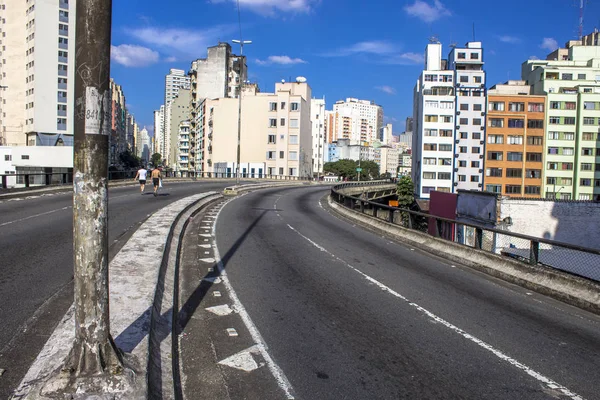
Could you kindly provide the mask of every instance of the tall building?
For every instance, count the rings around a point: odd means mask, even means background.
[[[142,159],[142,162],[147,163],[150,161],[151,153],[150,155],[151,149],[151,139],[148,132],[146,128],[142,128],[144,129],[138,130],[137,147],[137,152],[138,156]]]
[[[177,97],[180,89],[190,89],[190,78],[186,75],[185,71],[177,69],[170,69],[169,74],[166,75],[165,80],[165,93],[164,106],[167,106],[173,99]]]
[[[442,45],[438,42],[428,43],[425,55],[425,67],[415,86],[413,113],[413,164],[412,173],[417,195],[422,198],[427,198],[432,190],[454,192],[459,189],[474,190],[482,190],[485,134],[485,108],[486,102],[485,73],[483,69],[483,50],[480,42],[469,42],[463,47],[453,47],[447,61],[442,58]]]
[[[312,176],[312,156],[313,150],[311,116],[311,87],[305,82],[276,83],[275,93],[260,93],[255,85],[246,85],[242,97],[242,119],[240,165],[240,173],[244,176],[256,177],[261,176],[279,176],[308,177]],[[192,114],[198,127],[198,134],[195,141],[196,155],[194,162],[190,167],[198,171],[235,176],[237,164],[237,148],[238,100],[231,98],[203,99]]]
[[[154,110],[154,135],[156,142],[157,140],[158,151],[165,160],[166,158],[166,153],[165,149],[166,145],[165,134],[165,109],[164,105],[161,105],[159,110]]]
[[[2,60],[0,78],[0,86],[7,87],[0,92],[2,99],[0,106],[0,142],[5,145],[54,146],[58,144],[73,145],[73,131],[71,111],[74,107],[75,9],[75,1],[61,0],[45,0],[43,1],[3,1],[0,10],[0,27],[2,31]]]
[[[325,109],[326,106],[324,97],[323,99],[311,99],[311,113],[312,135],[313,150],[312,155],[313,164],[312,167],[313,175],[317,176],[323,173],[323,168],[326,150],[325,123],[326,114]]]
[[[541,194],[543,165],[545,112],[545,96],[530,95],[530,86],[524,81],[509,81],[504,84],[493,86],[488,92],[487,139],[484,185],[486,191],[497,193],[511,197],[528,197],[539,198]]]
[[[339,101],[335,103],[333,107],[334,119],[332,127],[333,130],[332,141],[336,141],[339,139],[349,139],[354,142],[360,142],[369,144],[377,140],[378,136],[383,125],[383,108],[371,101],[361,100],[353,98],[348,98],[344,101]]]
[[[111,132],[109,138],[109,160],[110,164],[117,164],[119,161],[119,155],[127,149],[126,122],[126,100],[121,85],[119,85],[112,79],[110,79],[111,105]]]
[[[170,133],[170,137],[166,137],[165,155],[163,156],[167,161],[167,165],[174,169],[179,169],[178,160],[178,153],[180,150],[180,141],[181,132],[180,127],[182,123],[186,122],[187,124],[185,135],[189,136],[189,129],[190,107],[191,94],[190,90],[180,90],[178,97],[174,98],[167,108],[168,112],[168,116],[167,120],[169,124],[168,132]],[[195,152],[192,147],[190,151]]]
[[[135,127],[133,126],[137,125],[135,122],[135,117],[127,111],[126,115],[127,121],[126,128],[127,126],[127,148],[131,153],[135,154],[135,150],[136,136]]]
[[[391,144],[392,142],[393,132],[393,128],[392,124],[387,124],[381,128],[380,131],[378,139],[382,144],[387,145]]]
[[[532,86],[532,95],[546,95],[546,138],[544,146],[544,179],[542,191],[545,197],[578,200],[600,200],[600,163],[598,158],[600,154],[598,127],[600,120],[600,45],[597,39],[599,33],[595,32],[584,37],[582,41],[569,41],[565,46],[550,54],[546,60],[529,60],[522,64],[522,79]]]

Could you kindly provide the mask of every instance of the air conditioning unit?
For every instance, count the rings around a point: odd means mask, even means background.
[[[481,112],[481,116],[485,116],[487,114],[485,112]]]
[[[484,184],[480,183],[479,182],[478,187],[482,188],[480,187],[483,187],[483,185]]]
[[[479,158],[482,159],[485,157],[482,155],[480,155]]]
[[[482,145],[485,143],[482,139],[480,142],[481,146]]]
[[[459,111],[457,111],[456,114],[459,115],[462,113]]]
[[[481,126],[480,128],[482,131],[485,130],[485,126]]]
[[[457,158],[459,157],[459,154],[454,154],[454,157]]]
[[[483,169],[479,169],[479,173],[483,173]]]
[[[460,125],[457,125],[456,128],[457,130],[460,129]]]
[[[460,170],[458,168],[454,168],[454,172],[458,172]]]
[[[457,145],[460,141],[461,140],[455,140],[455,142]]]
[[[458,182],[454,182],[454,186],[458,186]]]

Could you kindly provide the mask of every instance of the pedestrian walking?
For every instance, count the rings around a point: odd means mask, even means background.
[[[158,194],[158,190],[159,186],[161,183],[161,172],[159,168],[158,167],[154,169],[153,168],[151,175],[153,183],[154,189],[154,196],[156,197]]]
[[[142,195],[144,193],[147,176],[147,172],[149,172],[143,167],[141,167],[137,172],[136,176],[135,177],[133,181],[138,180],[140,185],[140,191]]]

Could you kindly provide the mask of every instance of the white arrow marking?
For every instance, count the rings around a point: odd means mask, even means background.
[[[209,244],[200,244],[199,246],[202,248],[211,248],[211,245]]]
[[[212,236],[213,235],[207,234],[199,234],[200,237],[203,237],[208,238]]]
[[[209,282],[216,284],[222,283],[221,282],[221,278],[217,277],[208,277],[201,280]]]
[[[215,261],[215,259],[213,258],[201,258],[200,261],[207,263],[214,263]]]
[[[217,363],[219,364],[227,366],[247,372],[251,372],[259,368],[265,364],[257,364],[254,359],[253,354],[257,354],[261,353],[256,349],[256,345],[249,348],[233,355]]]
[[[218,305],[220,306],[215,306],[206,308],[206,310],[216,315],[221,316],[225,316],[230,314],[234,312],[233,311],[229,306],[230,305]]]

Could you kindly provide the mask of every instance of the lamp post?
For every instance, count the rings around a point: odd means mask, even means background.
[[[555,200],[558,198],[557,196],[560,191],[561,190],[565,188],[564,186],[560,188],[559,189],[557,193],[556,189],[556,185],[554,182],[554,194],[553,192]]]
[[[238,86],[239,90],[238,97],[239,100],[238,105],[238,129],[237,152],[236,177],[236,185],[240,185],[240,179],[241,137],[241,120],[242,100],[242,96],[243,84],[245,80],[245,76],[244,75],[245,69],[243,65],[244,60],[243,55],[243,49],[244,45],[253,43],[249,40],[239,40],[232,40],[232,42],[240,45],[239,83]]]

